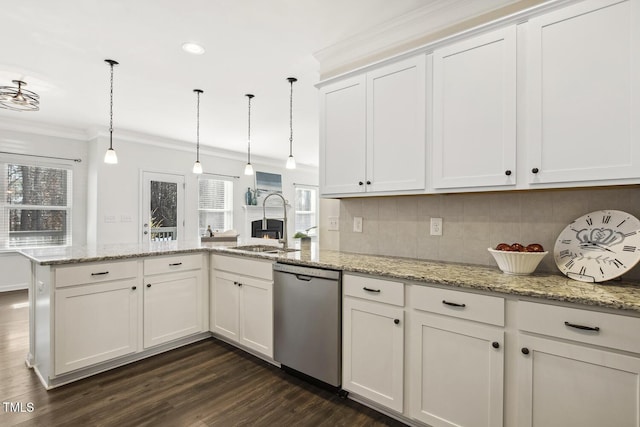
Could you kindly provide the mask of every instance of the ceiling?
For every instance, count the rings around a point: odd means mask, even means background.
[[[201,145],[246,153],[247,132],[247,93],[252,93],[252,154],[286,160],[289,148],[289,75],[299,79],[294,85],[293,116],[294,154],[299,164],[318,165],[318,99],[315,85],[319,80],[319,64],[312,54],[416,9],[444,0],[64,0],[58,1],[22,0],[15,2],[2,0],[3,22],[0,31],[0,86],[12,85],[11,80],[20,79],[41,96],[41,107],[39,112],[17,112],[0,109],[0,119],[17,119],[90,131],[106,131],[109,121],[109,67],[103,60],[112,58],[121,64],[114,69],[114,145],[120,131],[129,131],[194,143],[196,138],[196,96],[192,89],[202,89],[200,135]],[[180,47],[185,42],[197,42],[207,50],[200,56],[185,53]]]

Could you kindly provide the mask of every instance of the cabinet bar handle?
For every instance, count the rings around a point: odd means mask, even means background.
[[[103,272],[91,273],[91,276],[96,276],[109,274],[109,271],[105,271]]]
[[[444,300],[442,300],[442,302],[443,304],[455,307],[459,307],[463,308],[466,307],[466,304],[462,303],[462,304],[451,302]]]
[[[172,263],[168,265],[170,266],[178,266],[182,265],[182,262],[177,262],[179,263]]]
[[[372,289],[367,287],[363,287],[363,290],[370,292],[379,293],[382,291],[379,289]]]
[[[575,324],[565,321],[564,324],[568,327],[574,328],[577,329],[589,331],[593,331],[597,332],[600,331],[600,327],[594,327],[576,324]]]

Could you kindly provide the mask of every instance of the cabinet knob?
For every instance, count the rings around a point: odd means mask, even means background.
[[[239,282],[236,284],[240,287],[243,285],[241,284],[243,283]]]
[[[361,181],[359,181],[358,184],[359,185],[361,186],[365,184]]]
[[[146,285],[148,289],[149,288],[151,287],[151,284],[148,284]]]
[[[536,174],[540,171],[539,170],[538,168],[534,168],[530,171],[534,174]]]
[[[495,341],[492,343],[492,347],[496,349],[498,349],[500,346],[499,342]]]
[[[370,185],[371,183],[370,179],[369,181],[368,179],[366,182],[367,185]]]
[[[394,319],[394,324],[398,325],[400,322],[400,320],[398,319]]]
[[[506,170],[505,173],[506,176],[510,176],[512,173],[512,171],[510,170]]]
[[[133,287],[130,289],[135,290],[138,288],[136,286],[131,286]]]
[[[527,355],[530,353],[529,349],[525,347],[524,346],[521,350],[522,354]]]

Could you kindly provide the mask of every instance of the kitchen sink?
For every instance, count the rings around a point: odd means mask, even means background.
[[[252,252],[271,253],[273,254],[298,251],[300,249],[288,248],[286,249],[268,245],[245,245],[243,246],[229,247],[232,249]]]

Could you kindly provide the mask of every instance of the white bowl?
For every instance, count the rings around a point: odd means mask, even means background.
[[[521,252],[501,251],[490,248],[487,249],[493,256],[498,266],[505,274],[518,275],[528,275],[534,272],[540,262],[548,253],[547,251],[543,252]]]

